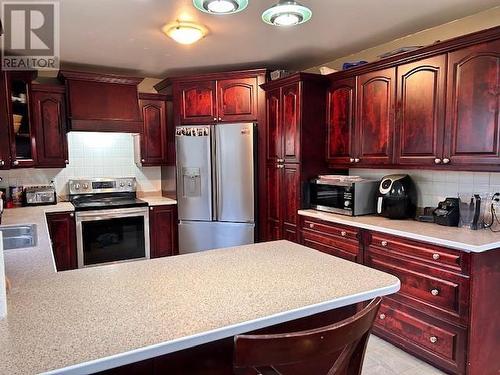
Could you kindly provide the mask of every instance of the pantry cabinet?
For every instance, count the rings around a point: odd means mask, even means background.
[[[76,225],[74,212],[60,212],[56,213],[47,213],[46,218],[56,267],[58,271],[64,271],[78,268],[77,267],[76,232]]]
[[[150,252],[150,257],[155,258],[176,255],[178,254],[178,247],[177,230],[178,226],[177,219],[177,205],[162,205],[160,206],[152,206],[149,208]]]
[[[43,168],[64,168],[68,163],[67,129],[64,86],[37,85],[33,85],[31,102],[32,104],[32,118],[35,132],[37,160],[36,167]]]

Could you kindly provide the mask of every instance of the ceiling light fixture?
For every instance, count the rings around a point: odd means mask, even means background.
[[[248,0],[193,0],[193,4],[197,9],[206,13],[215,14],[230,14],[239,12],[245,9],[248,4]]]
[[[163,26],[162,31],[168,36],[178,43],[187,45],[194,43],[202,38],[207,34],[208,30],[204,26],[200,25],[190,22],[179,21],[175,21],[175,22],[167,24]]]
[[[262,20],[266,23],[277,26],[291,26],[301,24],[307,22],[312,16],[312,11],[296,1],[288,0],[280,0],[277,4],[263,12],[262,16]]]

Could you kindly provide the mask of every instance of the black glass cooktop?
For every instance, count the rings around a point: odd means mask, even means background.
[[[80,195],[72,197],[71,201],[75,207],[76,211],[98,210],[111,209],[126,208],[147,206],[149,204],[142,200],[136,198],[134,194],[124,194],[120,195],[114,194],[111,195],[107,194],[93,194],[91,195]]]

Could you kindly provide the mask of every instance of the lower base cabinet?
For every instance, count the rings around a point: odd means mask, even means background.
[[[57,271],[63,271],[77,268],[76,231],[76,226],[74,214],[73,212],[59,212],[57,213],[47,213],[46,215],[50,238]]]
[[[161,206],[151,206],[150,209],[149,221],[150,239],[150,257],[155,258],[176,255],[178,254],[178,235],[177,212],[177,205],[163,205]]]
[[[500,309],[498,303],[498,286],[500,282],[500,249],[492,250],[482,253],[469,253],[399,237],[301,216],[300,223],[302,244],[317,250],[393,274],[401,280],[400,292],[384,298],[373,328],[374,333],[406,351],[451,374],[483,375],[500,373],[500,361],[497,356],[500,351]]]

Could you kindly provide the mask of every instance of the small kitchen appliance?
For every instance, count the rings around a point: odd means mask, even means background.
[[[75,208],[77,255],[78,268],[138,259],[148,259],[150,255],[149,228],[149,212],[147,202],[136,198],[136,178],[96,178],[81,180],[69,180],[70,200]]]
[[[311,180],[306,187],[306,199],[305,206],[321,211],[336,213],[349,216],[355,216],[372,214],[376,212],[375,204],[377,188],[379,184],[379,180],[373,180],[363,179],[356,176],[320,176],[320,178]]]
[[[54,186],[48,185],[42,186],[34,186],[26,187],[23,192],[23,205],[28,206],[49,205],[53,205],[57,203],[56,192]]]
[[[401,219],[414,218],[416,211],[416,191],[415,186],[410,176],[405,174],[394,174],[383,177],[380,183],[377,194],[377,213],[382,216],[392,219]]]
[[[459,193],[460,207],[460,217],[459,226],[465,228],[473,230],[484,229],[484,214],[487,198],[487,194],[471,193]]]
[[[458,198],[447,198],[443,201],[438,203],[438,207],[433,211],[434,222],[440,225],[447,226],[458,226],[460,217],[459,208],[459,202],[460,202]]]

